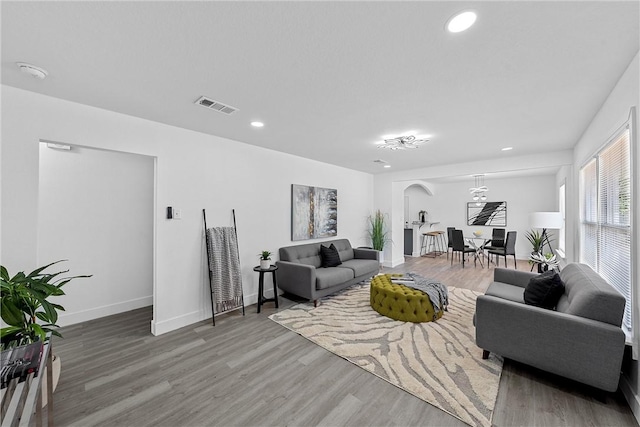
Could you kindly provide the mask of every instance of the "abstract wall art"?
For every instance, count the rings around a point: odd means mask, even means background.
[[[506,201],[501,202],[480,202],[482,203],[471,202],[467,203],[467,225],[472,226],[499,226],[504,227],[507,223],[507,208]]]
[[[291,197],[292,208],[291,223],[291,240],[294,241],[337,236],[337,189],[333,189],[292,184]]]

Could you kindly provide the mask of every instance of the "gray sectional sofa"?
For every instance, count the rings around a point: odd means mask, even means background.
[[[352,248],[348,239],[339,239],[330,241],[285,247],[279,248],[279,256],[280,260],[276,262],[278,269],[276,273],[278,287],[282,290],[301,297],[311,300],[316,304],[318,299],[378,274],[379,270],[378,252],[372,249]],[[339,253],[342,264],[336,267],[322,268],[322,262],[320,251],[320,245],[329,246],[334,244]]]
[[[565,286],[565,292],[560,298],[555,311],[525,304],[523,294],[529,281],[535,274],[527,272],[495,268],[494,279],[485,293],[477,298],[474,322],[476,327],[476,344],[485,351],[482,357],[487,358],[490,352],[608,391],[615,391],[618,386],[625,343],[625,335],[621,328],[625,304],[625,299],[586,264],[568,264],[559,274]]]

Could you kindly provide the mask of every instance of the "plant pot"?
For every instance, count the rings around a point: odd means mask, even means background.
[[[379,255],[379,263],[382,265],[384,262],[384,251],[378,251]]]
[[[260,268],[263,269],[269,269],[271,265],[271,260],[269,259],[266,260],[262,259],[260,261]]]
[[[53,390],[54,392],[59,381],[61,370],[61,358],[54,353],[52,363],[52,367]],[[42,382],[42,407],[44,408],[47,404],[47,400],[48,398],[46,390],[47,390],[47,368],[46,365],[42,373],[43,377]]]

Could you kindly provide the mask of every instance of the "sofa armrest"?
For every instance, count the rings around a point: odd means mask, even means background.
[[[379,260],[379,252],[373,249],[361,248],[354,248],[353,250],[355,259],[364,259]]]
[[[316,271],[314,266],[310,265],[285,261],[275,261],[278,268],[276,271],[277,284],[280,289],[308,299],[314,299],[313,293],[316,285]]]
[[[532,277],[538,276],[538,274],[524,271],[520,271],[512,269],[500,268],[495,268],[494,273],[494,281],[499,282],[505,283],[525,288]]]
[[[625,336],[621,328],[607,323],[516,302],[492,296],[482,295],[477,298],[476,307],[476,344],[483,349],[511,359],[609,391],[615,391],[618,385],[620,370],[625,344]]]

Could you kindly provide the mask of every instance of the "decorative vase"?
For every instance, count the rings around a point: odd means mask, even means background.
[[[260,268],[263,269],[269,269],[270,267],[270,259],[264,260],[265,259],[261,259],[260,262]]]

